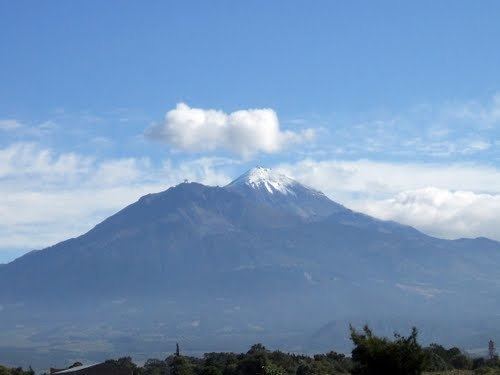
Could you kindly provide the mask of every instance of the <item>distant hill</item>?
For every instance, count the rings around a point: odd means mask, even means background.
[[[404,327],[418,321],[424,340],[453,333],[453,341],[473,347],[498,328],[500,243],[483,238],[451,241],[430,237],[410,227],[377,219],[350,210],[315,190],[266,168],[254,168],[224,187],[205,186],[197,183],[184,183],[159,193],[146,195],[82,235],[42,250],[31,252],[0,268],[0,329],[7,333],[0,337],[0,348],[42,346],[48,350],[80,350],[100,359],[115,353],[139,351],[145,355],[182,338],[193,352],[244,348],[257,337],[267,339],[270,346],[302,351],[331,348],[348,349],[347,323],[370,321],[375,328]]]

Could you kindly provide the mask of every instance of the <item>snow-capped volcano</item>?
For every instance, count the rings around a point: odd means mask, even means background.
[[[243,185],[257,190],[264,189],[270,194],[279,193],[287,195],[288,194],[295,195],[294,189],[298,183],[294,180],[284,175],[277,173],[269,168],[259,167],[255,167],[245,173],[229,184],[226,188],[232,189],[240,187]]]
[[[345,209],[345,208],[329,199],[322,193],[312,188],[306,186],[292,179],[269,168],[259,167],[255,167],[245,173],[226,186],[225,189],[239,194],[243,196],[254,200],[261,204],[268,204],[307,219],[312,219],[327,216],[331,214]]]
[[[333,346],[349,349],[343,338],[350,322],[372,322],[383,331],[388,326],[406,329],[408,322],[416,323],[434,340],[436,327],[443,327],[442,333],[453,332],[453,342],[477,344],[479,339],[500,332],[480,322],[494,322],[500,328],[498,288],[500,257],[500,243],[484,239],[444,240],[430,237],[409,227],[379,220],[347,209],[319,192],[269,169],[254,168],[223,188],[195,183],[182,183],[161,192],[146,195],[95,226],[89,232],[38,251],[33,251],[0,268],[0,331],[24,340],[25,332],[37,331],[38,342],[51,342],[55,331],[65,344],[51,348],[47,355],[65,359],[98,352],[73,351],[71,336],[76,324],[83,332],[91,332],[106,351],[116,347],[119,352],[99,353],[101,357],[117,356],[123,351],[144,355],[145,351],[135,352],[139,346],[151,348],[149,337],[160,334],[159,345],[168,346],[172,339],[189,337],[192,345],[211,351],[221,345],[237,345],[254,341],[256,332],[272,337],[275,344],[297,348],[307,342],[325,351]],[[114,330],[95,330],[96,322],[104,327],[117,326]],[[249,323],[264,327],[264,331],[249,329]],[[1,348],[0,361],[11,351]]]

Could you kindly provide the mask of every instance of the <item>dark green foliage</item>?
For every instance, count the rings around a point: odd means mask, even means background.
[[[409,337],[404,337],[398,334],[394,334],[394,340],[389,340],[388,338],[375,336],[367,325],[361,334],[351,327],[351,338],[355,347],[352,352],[352,359],[355,364],[351,374],[366,375],[417,375],[422,373],[425,357],[423,350],[417,341],[417,331],[414,327]]]
[[[181,355],[178,344],[174,354],[164,360],[148,359],[141,368],[135,365],[130,357],[124,357],[117,360],[109,360],[105,362],[110,370],[127,369],[132,375],[348,375],[418,375],[424,373],[449,374],[462,373],[478,375],[500,375],[500,361],[497,356],[472,359],[457,347],[447,348],[434,343],[424,349],[417,343],[417,331],[414,327],[407,338],[395,333],[393,339],[375,336],[367,325],[360,333],[351,327],[351,336],[354,346],[351,358],[333,351],[312,356],[286,353],[281,351],[271,351],[261,344],[255,344],[245,353],[205,353],[203,358],[185,356]],[[34,375],[33,369],[24,370],[20,368],[12,369],[0,366],[0,375]]]
[[[477,368],[485,367],[486,363],[485,359],[481,357],[477,358],[474,358],[472,362],[472,369],[479,369]]]
[[[267,357],[265,352],[253,352],[249,351],[243,360],[240,361],[237,367],[237,373],[241,375],[248,375],[252,374],[257,375],[266,375],[265,369],[267,362]]]
[[[110,370],[121,369],[127,369],[132,375],[335,375],[348,374],[352,364],[351,359],[342,354],[332,352],[311,356],[286,353],[279,351],[270,351],[261,344],[255,344],[245,353],[240,354],[234,353],[207,353],[201,358],[183,356],[178,351],[164,360],[152,359],[147,360],[141,368],[135,365],[130,357],[124,357],[117,360],[109,360],[105,362]],[[0,375],[34,375],[33,370],[24,371],[20,369],[10,369],[0,366]]]
[[[303,363],[304,364],[299,365],[298,369],[297,367],[296,375],[310,375],[314,374],[313,370],[311,365]]]
[[[454,347],[447,349],[440,345],[436,344],[432,344],[424,350],[426,356],[425,367],[425,371],[440,371],[454,369],[470,369],[474,367],[471,359],[457,347]]]
[[[431,372],[442,371],[446,371],[451,369],[451,365],[448,363],[441,357],[437,354],[431,351],[429,352],[426,351],[426,358],[424,368],[427,371]]]
[[[264,368],[264,373],[267,375],[285,375],[285,370],[279,366],[271,362],[270,362],[266,364]]]
[[[150,359],[145,362],[145,363],[142,370],[142,374],[145,375],[169,375],[170,373],[168,365],[167,365],[166,361],[163,361],[155,359]]]
[[[479,368],[474,371],[474,375],[500,375],[500,368],[490,367],[482,367],[480,368]]]
[[[450,364],[456,369],[470,369],[472,366],[471,360],[465,355],[463,354],[458,354],[453,357],[452,358]]]
[[[350,372],[352,369],[352,363],[351,359],[346,357],[344,354],[340,354],[333,351],[327,352],[329,353],[316,355],[314,357],[313,368],[316,368],[316,371],[326,371],[330,374],[340,374]]]
[[[488,347],[488,359],[490,360],[494,360],[496,356],[496,350],[495,343],[493,340],[489,340]]]
[[[490,354],[487,359],[481,358],[473,360],[473,368],[475,369],[474,374],[481,375],[500,375],[500,361],[496,355],[491,358]]]
[[[0,375],[33,375],[35,374],[31,367],[27,370],[23,370],[22,368],[9,368],[2,366],[0,366]]]
[[[142,374],[142,369],[138,368],[138,366],[134,364],[131,358],[132,357],[123,357],[116,360],[109,360],[105,363],[109,365],[109,366],[122,369],[126,369],[130,370],[133,375],[137,375]]]
[[[226,375],[293,375],[300,374],[323,375],[347,374],[352,366],[350,359],[341,354],[331,352],[313,357],[286,353],[279,351],[270,351],[261,344],[255,344],[245,354],[225,353],[206,353],[202,359],[183,356],[170,356],[164,361],[148,360],[144,366],[142,375],[165,374],[165,365],[167,369],[167,374]]]
[[[474,370],[474,375],[500,375],[500,362],[496,355],[492,359],[478,358],[472,360],[457,347],[447,348],[437,344],[432,344],[424,349],[417,343],[417,331],[414,327],[408,337],[395,334],[393,339],[375,336],[367,325],[360,333],[351,327],[351,337],[354,347],[351,358],[333,351],[312,356],[286,353],[281,351],[271,351],[261,344],[255,344],[245,353],[207,353],[201,358],[181,355],[178,345],[174,354],[164,360],[148,359],[141,368],[135,365],[130,357],[105,361],[110,370],[127,368],[130,374],[137,375],[348,375],[420,375],[423,371],[441,374],[470,369]],[[0,375],[34,375],[33,370],[11,369],[0,366]],[[467,375],[473,373],[466,370]]]
[[[222,370],[215,366],[211,365],[205,365],[201,371],[200,374],[203,375],[223,375],[223,374]]]
[[[195,367],[188,358],[181,356],[176,356],[178,355],[174,356],[169,365],[170,373],[172,375],[195,375],[195,370],[194,372]]]
[[[182,356],[178,351],[164,360],[148,359],[141,368],[136,366],[129,357],[105,361],[112,368],[126,368],[134,375],[340,375],[344,374],[363,375],[420,375],[422,371],[442,373],[456,369],[474,369],[474,375],[500,375],[500,362],[497,357],[490,359],[478,358],[471,360],[466,354],[456,347],[447,349],[440,345],[433,344],[423,350],[417,342],[417,332],[414,328],[407,338],[396,333],[393,340],[375,336],[368,327],[364,327],[363,332],[359,333],[351,327],[351,336],[355,347],[352,352],[352,359],[340,353],[332,352],[312,356],[294,354],[268,350],[261,344],[255,344],[245,354],[227,353],[207,353],[201,358]],[[34,375],[33,369],[25,370],[19,368],[11,369],[0,366],[0,375]]]
[[[220,370],[223,375],[229,375],[236,374],[236,370],[239,360],[238,355],[233,353],[206,353],[204,356],[204,366],[210,369],[214,367]],[[206,371],[212,371],[211,369]]]

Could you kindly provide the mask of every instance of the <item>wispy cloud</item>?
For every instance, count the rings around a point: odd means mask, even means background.
[[[329,135],[322,138],[322,149],[326,151],[342,149],[345,156],[361,158],[393,158],[439,160],[458,158],[462,160],[473,160],[479,158],[500,158],[500,151],[494,144],[500,137],[500,94],[497,94],[485,102],[475,101],[441,103],[440,105],[420,105],[400,112],[377,114],[358,114],[356,118],[330,118]]]
[[[0,130],[3,131],[10,131],[22,128],[23,126],[23,124],[17,120],[15,119],[0,119]]]
[[[478,101],[470,101],[463,103],[456,103],[448,105],[444,110],[444,114],[452,118],[468,121],[471,125],[477,128],[482,128],[495,127],[500,125],[500,93],[496,93],[489,101],[485,103]]]

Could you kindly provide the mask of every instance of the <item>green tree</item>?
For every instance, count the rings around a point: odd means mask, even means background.
[[[119,360],[107,360],[105,363],[112,368],[123,369],[127,369],[131,373],[134,375],[138,375],[142,374],[142,369],[137,367],[137,365],[132,361],[131,357],[127,356],[128,357],[124,357],[117,359]]]
[[[188,360],[182,356],[174,356],[172,361],[170,365],[170,374],[173,375],[193,375],[195,374],[192,366]]]
[[[417,341],[418,331],[413,327],[410,336],[404,337],[398,334],[394,334],[394,340],[374,335],[368,326],[364,327],[363,332],[359,333],[351,325],[351,339],[354,345],[352,352],[352,359],[355,364],[351,374],[358,375],[418,375],[422,373],[425,357],[423,350]]]
[[[265,368],[267,360],[266,356],[264,354],[261,353],[257,354],[244,356],[246,357],[240,361],[237,367],[237,373],[240,375],[265,375]]]
[[[279,366],[271,362],[270,362],[265,365],[264,371],[266,375],[285,375],[285,371]]]
[[[143,374],[146,375],[169,375],[169,369],[167,363],[164,361],[159,360],[155,359],[148,359],[145,363],[143,367]]]
[[[203,367],[201,371],[201,375],[223,375],[223,371],[216,366],[214,365],[207,365]]]
[[[314,374],[312,368],[309,364],[303,363],[299,365],[296,372],[296,375],[312,375]]]
[[[35,374],[33,370],[30,365],[29,370],[24,371],[23,368],[19,367],[15,368],[9,368],[2,366],[0,366],[0,375],[33,375]]]
[[[457,354],[451,358],[450,362],[452,366],[456,369],[470,369],[472,366],[472,362],[465,354],[461,353]]]
[[[441,371],[446,371],[450,369],[451,367],[443,358],[433,351],[427,350],[425,352],[425,363],[424,367],[426,371],[434,372]]]
[[[252,346],[243,358],[238,364],[237,369],[237,373],[240,375],[266,375],[266,371],[265,369],[268,362],[268,356],[269,352],[263,345],[259,343]]]

